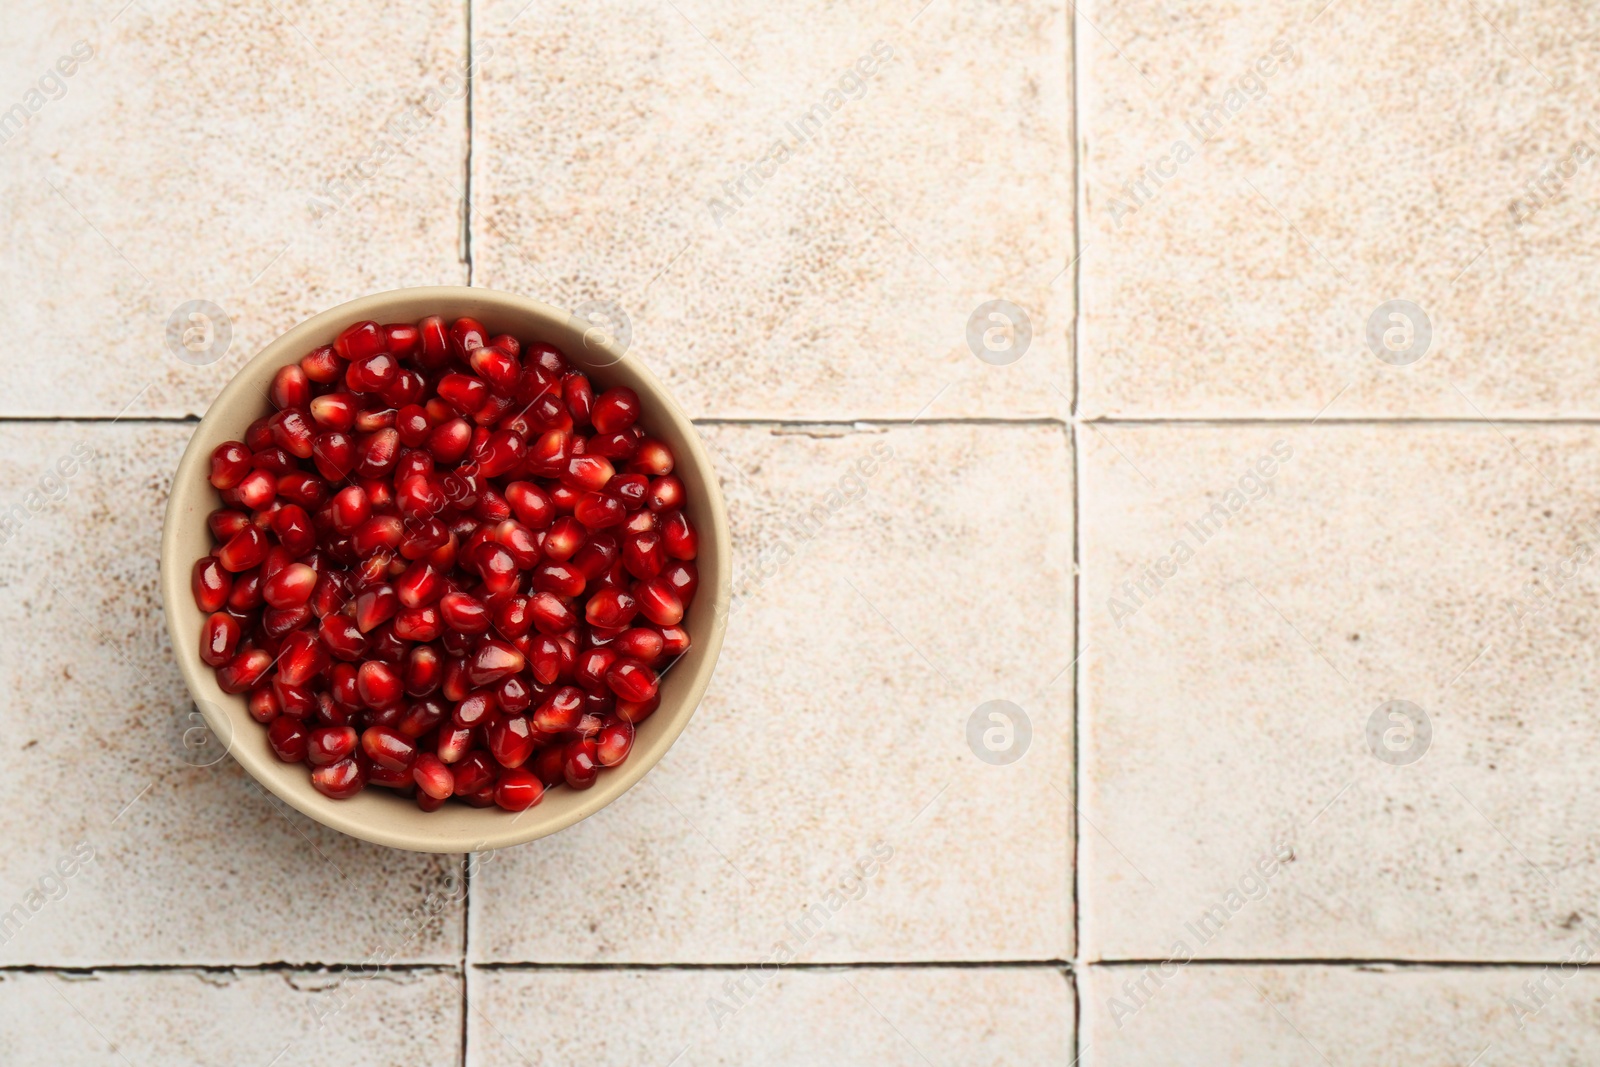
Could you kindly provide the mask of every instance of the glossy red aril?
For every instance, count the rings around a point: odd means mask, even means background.
[[[605,674],[606,683],[619,699],[635,703],[641,703],[655,696],[658,689],[658,679],[655,672],[638,660],[624,657],[618,659]]]
[[[591,421],[597,433],[608,434],[622,431],[633,425],[641,415],[641,404],[638,396],[632,389],[620,386],[606,390],[594,400]]]
[[[216,489],[225,490],[235,488],[252,470],[252,453],[241,442],[230,441],[217,446],[210,458],[210,468],[209,481]]]
[[[562,770],[567,785],[573,789],[582,790],[591,787],[596,779],[600,768],[597,758],[597,749],[594,740],[582,738],[569,742],[563,750],[562,757]]]
[[[280,716],[272,721],[268,728],[268,738],[270,746],[281,761],[292,763],[304,762],[308,754],[308,733],[301,721],[287,716]]]
[[[388,727],[375,725],[367,728],[361,735],[361,746],[363,751],[375,764],[386,769],[397,771],[409,770],[418,752],[413,742],[397,731]]]
[[[545,786],[535,774],[519,768],[504,771],[500,775],[494,789],[494,804],[507,811],[523,811],[540,802]]]
[[[201,659],[213,668],[223,667],[233,659],[243,631],[238,618],[228,613],[220,611],[209,616],[202,626],[200,650]]]
[[[309,732],[307,747],[307,759],[314,767],[331,764],[348,756],[354,751],[357,741],[357,732],[348,726],[316,728]]]
[[[604,767],[616,766],[626,759],[634,740],[634,728],[630,722],[619,720],[606,723],[595,738],[596,760]]]
[[[235,580],[215,556],[206,556],[196,562],[192,572],[191,587],[197,605],[202,612],[210,613],[220,610],[227,602]]]
[[[426,752],[418,753],[412,768],[412,778],[420,792],[437,800],[444,800],[454,793],[454,777],[449,767],[434,754]]]
[[[346,758],[330,765],[314,767],[310,775],[313,786],[321,793],[333,799],[347,799],[359,793],[366,784],[366,779],[355,759]]]
[[[485,734],[490,753],[502,767],[511,768],[519,767],[531,756],[536,744],[535,733],[527,718],[519,715],[500,718],[490,723]]]

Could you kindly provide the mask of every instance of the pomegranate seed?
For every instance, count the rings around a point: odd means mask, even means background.
[[[685,492],[681,481],[676,476],[668,475],[656,478],[650,482],[646,497],[646,505],[652,511],[659,512],[680,509],[685,502]]]
[[[347,757],[354,751],[357,741],[357,732],[349,726],[316,728],[310,731],[307,741],[307,760],[314,766],[322,766],[334,763]]]
[[[618,653],[608,648],[594,648],[580,653],[576,660],[574,670],[574,681],[582,688],[591,692],[603,692],[607,688],[605,677],[607,672],[618,658]]]
[[[211,454],[209,480],[211,485],[220,490],[232,489],[240,483],[252,470],[252,453],[241,442],[229,441],[218,446]]]
[[[373,725],[364,730],[360,737],[362,750],[375,765],[390,771],[409,771],[417,755],[417,748],[411,741],[395,730],[381,725]]]
[[[585,739],[577,739],[568,743],[562,751],[562,768],[564,779],[569,787],[576,790],[582,790],[591,787],[598,775],[599,767],[596,757],[596,746],[593,740]]]
[[[362,590],[355,599],[355,622],[358,629],[364,634],[370,632],[396,615],[399,610],[399,601],[393,587],[385,583],[380,583]]]
[[[240,622],[235,616],[220,611],[208,616],[201,629],[200,656],[206,664],[215,668],[228,664],[234,657],[243,632]]]
[[[558,733],[573,729],[581,719],[583,711],[583,695],[581,690],[573,686],[563,686],[550,695],[534,712],[533,725],[544,733]]]
[[[253,469],[236,486],[223,492],[223,498],[226,502],[234,503],[251,510],[256,510],[266,507],[275,498],[277,490],[277,478],[270,471],[263,469]]]
[[[236,573],[252,569],[260,564],[265,558],[270,546],[267,536],[260,527],[251,522],[245,526],[216,551],[215,558],[225,570]]]
[[[564,562],[570,560],[584,545],[588,536],[586,529],[582,524],[572,517],[565,516],[555,521],[547,530],[541,547],[544,555],[553,561]]]
[[[616,433],[627,429],[637,421],[641,411],[640,399],[631,388],[620,386],[605,391],[594,400],[591,420],[596,431],[603,434]]]
[[[672,473],[674,466],[674,458],[670,449],[663,443],[655,439],[645,438],[640,442],[628,467],[630,471],[656,477],[661,477]]]
[[[625,627],[640,609],[640,605],[634,596],[615,587],[607,587],[598,590],[589,598],[586,608],[586,619],[592,625],[604,627]]]
[[[641,703],[654,697],[658,690],[658,681],[656,673],[638,660],[624,657],[617,660],[605,674],[605,682],[618,698],[633,703]]]
[[[520,767],[531,755],[535,747],[536,739],[532,728],[526,718],[520,715],[494,720],[487,728],[485,737],[490,753],[502,767],[511,768]]]
[[[605,767],[615,766],[623,762],[629,754],[634,738],[634,728],[630,722],[619,720],[608,722],[602,727],[595,740],[595,756],[598,763]]]
[[[441,617],[444,623],[453,629],[465,634],[476,634],[486,632],[491,624],[488,610],[482,602],[467,593],[451,592],[441,597],[438,604]]]
[[[533,692],[523,678],[516,673],[501,680],[495,687],[494,694],[496,704],[500,711],[508,715],[520,715],[532,706]]]
[[[282,367],[276,372],[269,389],[269,400],[278,409],[305,407],[311,399],[311,382],[303,368],[297,364],[291,364]]]
[[[665,581],[658,577],[641,583],[635,590],[639,612],[652,622],[661,627],[676,626],[682,619],[684,610],[682,601]]]
[[[309,380],[321,385],[331,384],[339,379],[343,372],[343,363],[332,346],[322,346],[303,357],[299,364]]]
[[[421,332],[418,326],[407,323],[385,324],[382,328],[386,349],[393,355],[403,358],[414,354],[421,345]]]
[[[425,560],[417,560],[408,566],[395,583],[396,592],[401,604],[408,608],[422,607],[432,603],[440,598],[444,591],[442,574]]]
[[[219,611],[227,602],[235,580],[215,556],[206,556],[196,562],[192,572],[191,587],[197,605],[202,612],[210,613]]]
[[[642,721],[658,708],[660,699],[658,694],[648,700],[641,703],[636,703],[618,700],[614,709],[617,717],[623,721],[634,724]]]
[[[424,752],[417,755],[411,771],[413,781],[422,793],[434,799],[443,801],[454,793],[454,777],[449,767],[434,754]]]
[[[330,482],[339,482],[349,477],[355,468],[356,452],[354,439],[344,432],[330,431],[318,434],[313,440],[313,459],[319,473]]]
[[[343,614],[330,614],[322,618],[319,631],[322,642],[331,654],[340,659],[352,662],[361,658],[368,648],[367,638],[359,629],[353,619]]]
[[[437,754],[440,761],[446,764],[456,764],[463,760],[469,751],[475,732],[472,728],[456,726],[452,723],[439,728]]]
[[[661,576],[686,606],[692,598],[698,586],[698,572],[694,563],[685,561],[672,561],[664,569]]]
[[[357,690],[363,704],[372,709],[384,708],[399,702],[403,692],[403,686],[400,674],[388,664],[377,660],[368,660],[360,665],[357,677]]]
[[[661,632],[648,627],[633,627],[621,633],[613,644],[620,655],[631,657],[651,666],[658,664],[664,655],[665,641]]]
[[[299,763],[305,761],[309,752],[308,733],[300,720],[288,717],[279,717],[270,723],[268,729],[269,743],[275,754],[281,761],[289,763]]]
[[[347,799],[359,793],[366,783],[365,778],[356,761],[348,758],[326,766],[318,766],[313,769],[310,776],[313,786],[320,792],[333,799]]]
[[[523,811],[539,803],[544,791],[544,785],[533,773],[519,769],[509,769],[501,773],[494,789],[494,803],[506,811]]]
[[[385,338],[381,327],[374,321],[363,321],[350,326],[340,333],[334,342],[334,348],[340,357],[348,361],[364,358],[385,350]]]
[[[227,598],[226,605],[229,610],[245,615],[263,604],[261,593],[261,580],[259,571],[253,570],[240,574],[234,582]]]
[[[529,599],[529,612],[532,617],[534,626],[540,633],[554,635],[563,633],[571,629],[576,623],[577,617],[565,601],[553,593],[541,591],[533,594]]]
[[[263,585],[263,597],[274,608],[294,608],[306,604],[311,596],[318,579],[316,571],[303,563],[292,563],[273,574]]]
[[[490,639],[480,644],[467,665],[467,681],[476,688],[490,686],[509,676],[516,674],[525,668],[526,660],[523,654],[507,642]]]
[[[277,719],[282,713],[282,704],[271,686],[262,686],[250,692],[247,705],[251,717],[261,724],[269,724]]]
[[[662,538],[668,555],[677,560],[692,560],[697,556],[698,535],[688,520],[679,509],[662,514]]]
[[[307,631],[296,631],[286,637],[278,655],[278,679],[289,685],[302,686],[327,669],[328,662],[326,654],[315,636]]]
[[[268,423],[275,445],[302,459],[310,458],[313,453],[313,444],[317,431],[314,423],[302,408],[288,408],[272,416]]]
[[[620,497],[612,493],[596,493],[592,492],[583,494],[574,505],[573,516],[590,529],[596,530],[618,525],[626,520],[626,508]]]
[[[631,534],[623,542],[622,560],[629,573],[640,579],[651,579],[659,575],[666,565],[667,557],[661,536],[653,532]]]
[[[585,454],[571,456],[560,477],[561,483],[577,491],[596,492],[605,488],[616,475],[615,470],[609,460],[602,456]]]

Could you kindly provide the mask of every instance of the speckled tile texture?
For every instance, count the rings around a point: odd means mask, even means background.
[[[1087,1067],[1143,1067],[1150,1064],[1203,1064],[1207,1067],[1363,1067],[1374,1064],[1404,1064],[1410,1067],[1456,1067],[1499,1064],[1583,1064],[1600,1059],[1600,987],[1593,970],[1580,967],[1593,952],[1591,933],[1588,946],[1571,956],[1582,938],[1573,937],[1563,966],[1456,969],[1388,966],[1215,966],[1196,962],[1183,967],[1092,966],[1082,980],[1081,1063]]]
[[[703,970],[693,971],[477,971],[472,974],[474,1009],[468,1019],[469,1067],[552,1067],[581,1060],[602,1067],[676,1063],[707,1066],[757,1064],[785,1067],[824,1063],[848,1067],[920,1067],[934,1063],[1065,1067],[1072,1060],[1072,985],[1066,972],[1048,968],[934,968],[900,969]]]
[[[1600,333],[1595,316],[1600,127],[1591,83],[1600,64],[1600,9],[1575,0],[1373,4],[1349,0],[1165,3],[1092,1],[1080,9],[1093,28],[1080,33],[1082,150],[1082,413],[1088,416],[1314,416],[1330,405],[1332,415],[1593,416],[1600,411],[1600,374],[1591,355]]]
[[[1067,4],[1049,0],[999,5],[950,0],[910,9],[868,4],[714,2],[525,6],[523,0],[477,0],[474,25],[505,59],[485,65],[474,106],[475,281],[525,291],[567,307],[610,301],[627,317],[634,351],[648,360],[692,415],[797,418],[1064,415],[1071,386],[1072,202]],[[1003,340],[1005,366],[979,360],[967,342],[968,318],[993,298],[1022,308],[1032,341]]]
[[[729,498],[736,556],[734,620],[713,686],[684,736],[642,787],[574,830],[504,854],[476,880],[470,942],[473,959],[486,961],[758,963],[787,938],[802,962],[1067,958],[1071,950],[1071,459],[1061,428],[933,425],[901,428],[712,426],[704,430]],[[977,747],[968,744],[969,721],[991,700],[1010,701],[1013,734],[982,741],[983,730],[1007,727],[982,715]]]
[[[200,721],[172,660],[157,589],[159,532],[168,480],[189,434],[183,425],[82,423],[0,424],[0,504],[10,537],[0,549],[0,684],[8,695],[4,712],[7,772],[0,780],[0,839],[8,844],[0,878],[0,963],[46,965],[309,962],[452,962],[460,956],[462,935],[460,858],[406,853],[368,845],[319,826],[259,789],[216,743],[189,745]]]
[[[306,1067],[333,1062],[359,1067],[392,1067],[399,1064],[449,1064],[459,1062],[461,977],[455,972],[426,969],[380,974],[302,970],[269,971],[53,972],[7,973],[0,980],[0,1059],[9,1067],[145,1067],[228,1067],[271,1063],[272,1067]]]
[[[1181,939],[1200,957],[1554,961],[1594,922],[1600,852],[1588,828],[1600,814],[1591,755],[1600,739],[1592,698],[1600,599],[1590,572],[1600,510],[1600,437],[1593,427],[1406,426],[1104,427],[1084,443],[1082,756],[1086,829],[1081,877],[1084,952],[1088,958],[1161,958]]]
[[[13,348],[30,356],[0,361],[0,416],[200,414],[237,369],[267,341],[319,310],[372,291],[409,285],[466,283],[461,240],[465,176],[465,10],[460,0],[343,3],[144,0],[88,6],[25,0],[7,5],[0,64],[7,73],[0,113],[52,76],[26,126],[0,123],[0,228],[7,240],[0,262],[0,307]],[[55,62],[87,54],[65,78]]]

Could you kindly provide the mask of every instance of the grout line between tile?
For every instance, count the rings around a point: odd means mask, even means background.
[[[462,964],[376,964],[367,960],[343,963],[274,961],[260,964],[198,964],[194,963],[62,965],[0,965],[0,976],[38,974],[92,975],[97,974],[253,974],[360,971],[366,973],[455,975],[463,973]],[[1349,957],[1303,958],[1195,958],[1189,964],[1201,967],[1327,967],[1353,969],[1374,968],[1455,971],[1510,969],[1543,969],[1560,965],[1600,972],[1600,960],[1564,963],[1561,959],[1537,960],[1453,960]],[[1128,957],[1076,962],[1062,959],[881,961],[794,963],[784,965],[784,970],[807,971],[875,970],[1057,970],[1074,976],[1097,968],[1158,966],[1169,961],[1164,958],[1136,958]],[[694,972],[747,970],[759,963],[612,963],[496,961],[465,964],[464,973],[495,971],[620,972],[675,971]]]
[[[1074,665],[1082,658],[1081,579],[1081,504],[1082,484],[1078,430],[1081,390],[1081,350],[1083,335],[1082,285],[1083,256],[1081,227],[1086,186],[1083,175],[1084,155],[1082,143],[1081,92],[1082,81],[1078,46],[1078,13],[1076,3],[1069,2],[1068,49],[1073,176],[1072,289],[1073,310],[1070,355],[1072,363],[1072,393],[1067,430],[1069,449],[1068,461],[1072,469],[1072,604]],[[1081,1025],[1083,1013],[1083,983],[1076,978],[1082,963],[1083,918],[1082,883],[1078,812],[1082,802],[1082,781],[1080,739],[1081,690],[1080,668],[1072,667],[1072,720],[1069,768],[1072,775],[1072,809],[1069,815],[1072,847],[1071,894],[1071,962],[1067,976],[1072,988],[1072,1064],[1078,1064],[1084,1053]]]

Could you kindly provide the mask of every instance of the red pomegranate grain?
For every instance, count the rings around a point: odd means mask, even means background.
[[[660,705],[660,678],[691,643],[683,622],[698,587],[698,534],[684,512],[688,499],[669,446],[647,434],[651,412],[627,386],[599,387],[550,345],[490,333],[479,321],[430,316],[417,323],[357,323],[273,375],[269,411],[211,454],[207,478],[222,500],[206,520],[215,546],[192,569],[192,595],[204,614],[199,650],[226,692],[243,694],[279,760],[306,765],[314,789],[339,800],[370,786],[391,788],[432,812],[454,797],[472,806],[526,811],[551,787],[590,788],[602,770],[627,760],[638,725]]]

